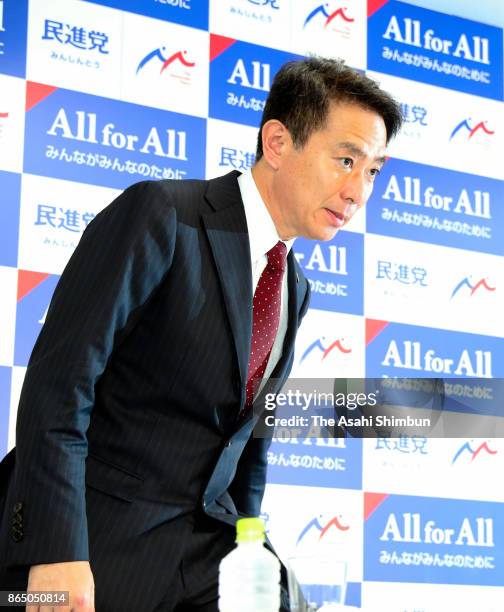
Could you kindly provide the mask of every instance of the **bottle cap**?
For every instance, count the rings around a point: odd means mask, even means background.
[[[236,538],[236,543],[247,542],[265,542],[265,526],[263,520],[257,517],[252,518],[247,518],[239,519],[236,524],[236,529],[237,533]]]

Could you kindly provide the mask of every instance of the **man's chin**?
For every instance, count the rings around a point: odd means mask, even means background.
[[[331,227],[327,227],[322,229],[319,231],[317,236],[312,238],[313,239],[321,241],[329,241],[333,239],[339,230],[341,228],[337,228],[332,226]]]
[[[332,240],[340,228],[338,228],[331,226],[326,226],[322,227],[317,227],[308,229],[298,236],[310,240],[324,241],[328,241]]]

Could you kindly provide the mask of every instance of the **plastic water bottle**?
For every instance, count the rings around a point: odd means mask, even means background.
[[[265,535],[265,529],[263,521],[259,518],[246,518],[237,520],[237,547],[224,557],[219,566],[219,612],[278,612],[280,605],[280,562],[271,552],[264,547]]]

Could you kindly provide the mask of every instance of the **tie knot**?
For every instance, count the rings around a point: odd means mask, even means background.
[[[271,249],[267,252],[268,266],[281,271],[285,271],[286,261],[286,255],[287,251],[286,246],[282,241],[278,241],[276,245]]]

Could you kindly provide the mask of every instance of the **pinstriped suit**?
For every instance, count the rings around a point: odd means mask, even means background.
[[[255,420],[251,413],[240,421],[237,416],[244,401],[252,322],[250,256],[245,216],[237,181],[237,172],[209,181],[165,181],[140,183],[129,188],[89,224],[54,293],[45,324],[32,353],[19,405],[16,450],[5,459],[2,467],[9,481],[2,521],[0,566],[12,566],[90,559],[96,582],[98,604],[102,585],[115,581],[118,610],[152,610],[161,599],[178,565],[198,511],[233,525],[237,512],[257,516],[264,490],[268,441],[250,437]],[[289,316],[283,354],[271,377],[284,380],[291,369],[296,330],[308,306],[309,287],[291,251],[288,258]],[[256,399],[281,386],[272,382]]]

